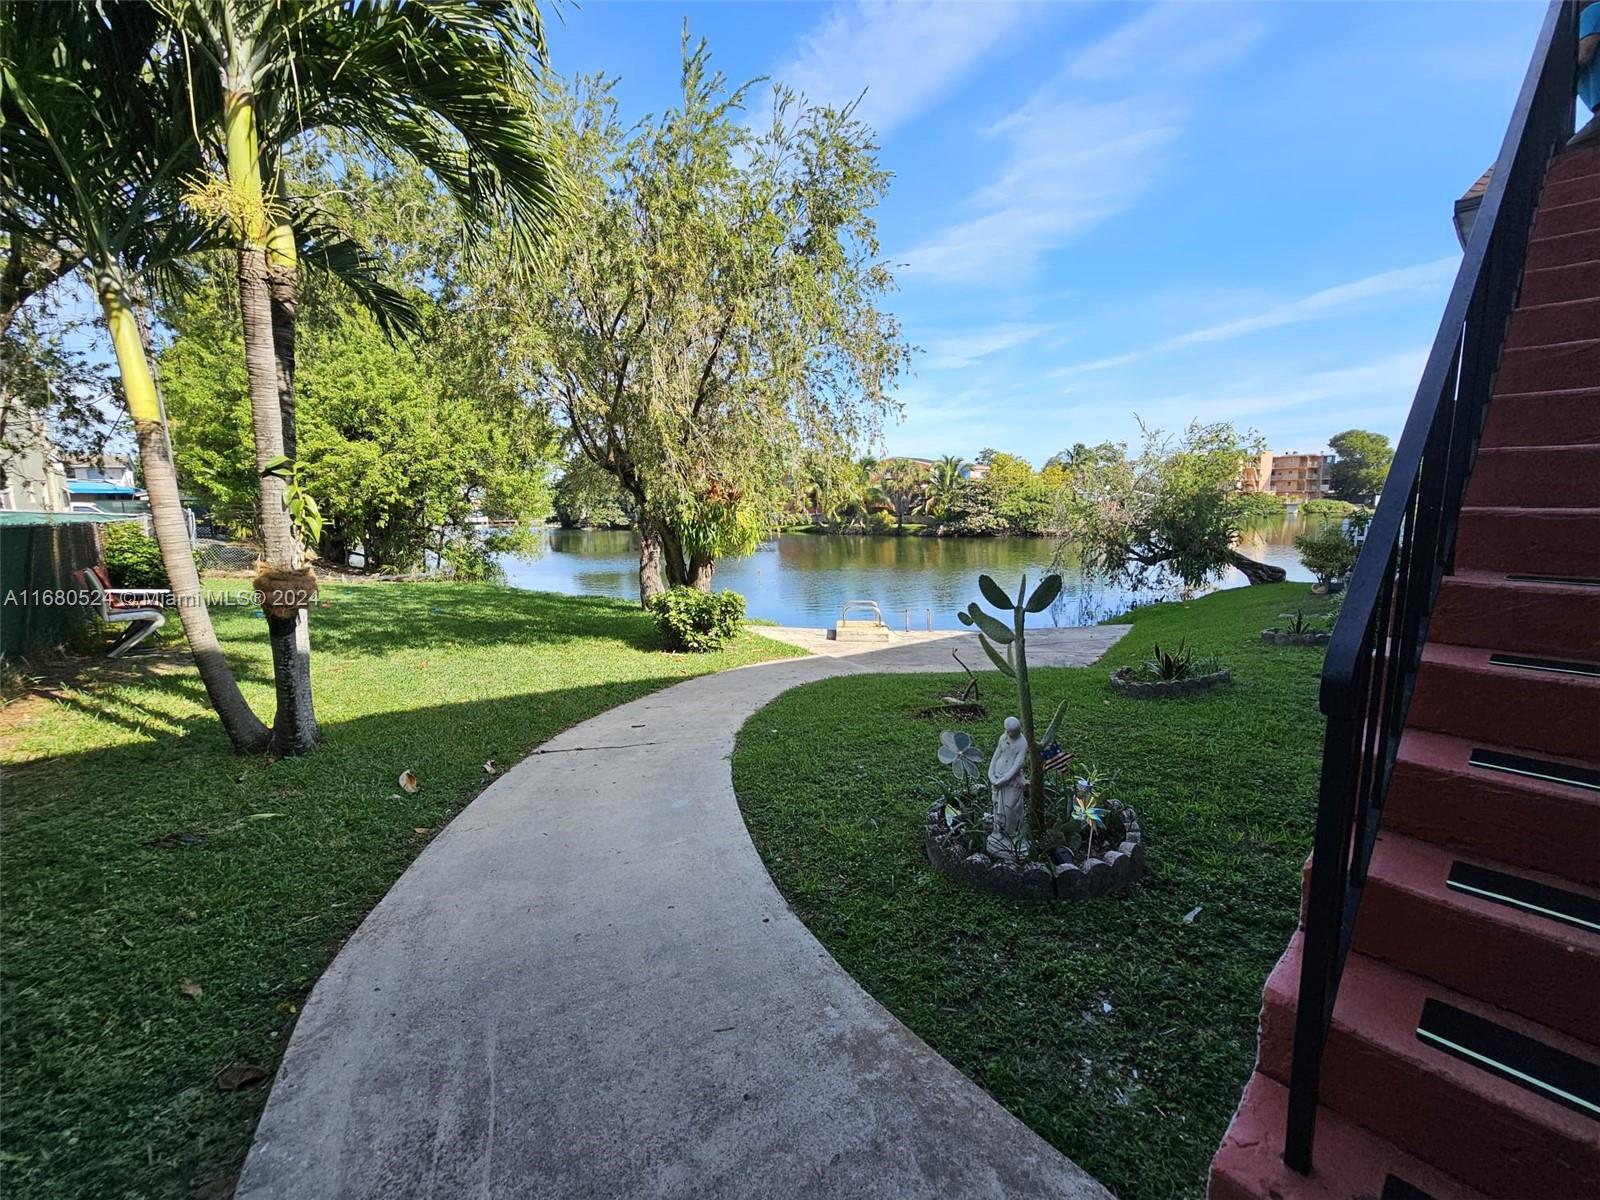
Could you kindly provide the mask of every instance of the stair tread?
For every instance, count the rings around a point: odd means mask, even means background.
[[[1368,883],[1398,889],[1485,922],[1515,930],[1522,936],[1562,947],[1588,959],[1600,960],[1600,932],[1579,928],[1446,886],[1452,866],[1459,862],[1499,871],[1600,902],[1600,890],[1556,876],[1447,848],[1399,832],[1383,831],[1377,840],[1369,867]]]
[[[1461,774],[1474,774],[1479,770],[1469,763],[1471,752],[1481,749],[1509,754],[1527,754],[1525,750],[1437,731],[1409,727],[1404,730],[1398,752],[1398,760]],[[1535,778],[1508,774],[1503,776],[1503,785],[1540,793],[1585,804],[1600,806],[1600,792]],[[1553,754],[1541,754],[1536,756],[1569,766],[1600,767],[1600,752],[1596,758],[1589,759]]]
[[[1476,588],[1488,587],[1541,594],[1569,594],[1582,597],[1600,597],[1600,588],[1583,585],[1508,578],[1512,573],[1479,568],[1458,568],[1443,578],[1440,585]]]
[[[1465,646],[1430,641],[1424,646],[1422,661],[1424,665],[1431,663],[1478,672],[1483,672],[1518,681],[1528,680],[1529,676],[1524,668],[1490,662],[1490,656],[1502,652],[1489,648]],[[1541,680],[1560,686],[1569,686],[1600,690],[1600,677],[1551,673],[1541,673]],[[1575,658],[1571,661],[1580,662],[1585,660]]]
[[[1593,1120],[1544,1096],[1435,1049],[1416,1037],[1424,1002],[1431,998],[1600,1068],[1600,1050],[1556,1030],[1354,951],[1347,958],[1333,1015],[1333,1027],[1426,1076],[1435,1076],[1489,1104],[1553,1131],[1572,1142],[1591,1147],[1600,1171],[1600,1149]],[[1267,982],[1268,999],[1292,1011],[1298,998],[1299,968],[1303,934],[1296,934],[1290,950]]]
[[[1252,1074],[1213,1167],[1212,1197],[1248,1196],[1261,1198],[1293,1196],[1297,1200],[1348,1200],[1352,1197],[1376,1197],[1390,1175],[1420,1190],[1432,1200],[1485,1200],[1483,1194],[1408,1154],[1326,1106],[1318,1105],[1313,1174],[1301,1177],[1281,1160],[1287,1114],[1288,1088],[1258,1070]],[[1229,1190],[1219,1190],[1216,1176],[1221,1176]]]

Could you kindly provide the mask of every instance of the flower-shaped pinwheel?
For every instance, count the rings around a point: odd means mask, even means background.
[[[969,780],[976,780],[981,773],[982,754],[973,743],[972,738],[966,732],[945,730],[940,735],[939,760],[960,777]]]

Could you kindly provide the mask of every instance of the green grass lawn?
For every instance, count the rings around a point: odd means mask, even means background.
[[[1322,650],[1265,645],[1258,633],[1298,606],[1317,612],[1326,604],[1300,583],[1218,592],[1197,601],[1138,610],[1130,633],[1095,668],[1035,670],[1035,712],[1069,701],[1062,745],[1115,774],[1114,794],[1139,810],[1149,857],[1148,878],[1125,898],[1046,906],[1023,904],[970,890],[932,871],[920,842],[940,728],[961,726],[917,717],[953,680],[934,676],[861,676],[832,679],[786,693],[745,724],[734,759],[735,785],[755,842],[786,899],[837,960],[894,1014],[1040,1134],[1126,1200],[1162,1200],[1203,1195],[1207,1168],[1251,1068],[1262,985],[1295,926],[1300,868],[1310,846],[1322,727],[1315,700]],[[1174,701],[1121,699],[1106,690],[1108,672],[1180,637],[1233,668],[1234,682],[1201,697]],[[1015,702],[1011,682],[992,672],[980,676],[989,716],[968,728],[986,753]]]
[[[799,651],[747,634],[725,652],[707,655],[664,654],[648,617],[623,603],[462,584],[392,584],[325,588],[326,607],[313,614],[317,707],[326,742],[313,756],[274,762],[234,757],[181,653],[93,669],[42,699],[24,696],[0,712],[0,763],[4,764],[0,890],[4,950],[0,1080],[5,1095],[0,1190],[7,1197],[177,1197],[227,1195],[267,1090],[223,1091],[214,1077],[232,1062],[275,1068],[301,1002],[339,947],[436,831],[490,781],[484,763],[503,769],[562,728],[685,677]],[[273,702],[264,622],[248,609],[214,609],[219,634],[256,710],[270,718]],[[396,783],[403,770],[415,770],[422,787],[409,796]]]

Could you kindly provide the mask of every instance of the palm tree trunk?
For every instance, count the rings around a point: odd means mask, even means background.
[[[287,481],[268,469],[286,455],[267,259],[268,228],[253,103],[249,96],[232,93],[226,98],[225,113],[228,176],[242,234],[238,257],[239,294],[260,500],[260,518],[266,564],[270,570],[288,572],[300,568],[300,545],[287,505]],[[277,701],[272,748],[284,755],[303,754],[313,748],[317,735],[311,692],[308,640],[296,636],[303,608],[288,615],[266,611]]]
[[[156,538],[190,649],[211,703],[237,753],[261,753],[269,747],[270,733],[246,703],[220,649],[205,603],[190,543],[175,471],[149,361],[144,352],[137,322],[123,281],[112,275],[103,275],[98,290],[115,351],[130,415],[133,419]]]

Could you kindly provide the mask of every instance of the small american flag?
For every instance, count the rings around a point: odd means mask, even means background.
[[[1063,751],[1058,743],[1052,743],[1040,751],[1043,768],[1047,770],[1062,770],[1073,760],[1074,756],[1071,752]]]

